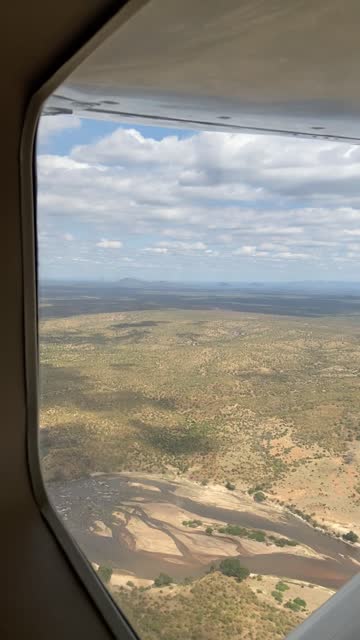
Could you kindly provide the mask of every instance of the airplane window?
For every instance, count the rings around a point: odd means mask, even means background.
[[[359,147],[337,142],[270,136],[170,129],[92,120],[62,114],[42,116],[39,130],[37,162],[38,180],[39,308],[41,399],[40,440],[42,472],[51,503],[113,597],[143,640],[282,639],[359,571],[360,501],[360,287],[358,276],[360,249]]]

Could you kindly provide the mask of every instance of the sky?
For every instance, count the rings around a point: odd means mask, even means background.
[[[39,273],[41,279],[115,281],[125,277],[155,280],[206,282],[263,282],[317,280],[359,281],[360,250],[360,147],[341,143],[276,136],[190,131],[140,126],[133,128],[109,122],[88,120],[68,115],[42,116],[39,128],[37,153]]]

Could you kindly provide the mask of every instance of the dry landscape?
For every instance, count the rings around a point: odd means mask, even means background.
[[[43,472],[55,504],[114,595],[145,640],[195,638],[280,639],[357,570],[357,536],[360,532],[360,331],[357,298],[337,299],[231,293],[189,292],[121,290],[109,293],[99,287],[89,291],[52,287],[42,297],[40,338],[42,397],[40,438]],[[220,560],[238,558],[251,574],[240,579],[222,572]],[[76,523],[76,508],[70,491],[89,492],[89,514]],[[172,581],[157,586],[151,558],[160,554],[173,572],[163,571]],[[116,543],[133,557],[146,557],[146,576],[124,564],[125,555],[116,556]],[[310,561],[320,568],[315,580],[296,580],[300,561],[305,569]],[[338,577],[324,567],[340,556],[346,556]],[[109,493],[109,508],[101,506],[101,480]],[[112,540],[113,556],[104,556],[105,540]],[[292,604],[296,599],[305,600],[306,606]]]

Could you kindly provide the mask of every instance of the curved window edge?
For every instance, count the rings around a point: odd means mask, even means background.
[[[102,42],[125,22],[144,4],[144,0],[137,0],[129,2],[125,0],[121,5],[117,3],[112,16],[107,16],[99,23],[90,37],[85,37],[84,42],[69,57],[31,97],[24,115],[19,156],[20,164],[20,186],[22,261],[24,361],[25,385],[27,466],[32,493],[41,514],[64,554],[103,620],[116,639],[137,640],[137,635],[102,583],[79,547],[67,530],[50,502],[41,471],[39,444],[39,362],[38,339],[38,294],[37,261],[36,204],[36,136],[42,109],[45,101],[76,67],[84,59]]]
[[[54,74],[31,97],[24,118],[20,152],[21,210],[21,225],[23,273],[23,306],[25,359],[26,419],[28,471],[33,494],[40,511],[50,529],[95,606],[115,638],[137,640],[137,635],[96,574],[75,541],[68,532],[50,502],[42,476],[39,451],[38,372],[38,309],[36,219],[36,134],[43,104],[61,82],[102,42],[149,0],[126,0],[121,6],[117,5],[113,16],[102,24]],[[360,593],[360,574],[358,574],[287,636],[287,640],[311,640],[316,636],[317,640],[351,640],[359,635],[360,623],[355,613]]]

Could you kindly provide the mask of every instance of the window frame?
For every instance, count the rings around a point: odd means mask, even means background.
[[[86,33],[80,46],[76,46],[66,59],[30,98],[25,114],[20,146],[21,226],[23,269],[22,275],[24,296],[23,307],[25,362],[26,413],[27,455],[28,469],[33,495],[43,518],[62,549],[65,556],[87,591],[92,601],[116,639],[139,640],[137,635],[98,577],[83,553],[66,529],[62,521],[51,504],[46,489],[41,470],[39,450],[39,383],[38,317],[37,248],[36,199],[36,135],[41,112],[45,101],[82,61],[144,5],[149,0],[123,0],[122,4],[117,3],[114,15],[104,24],[99,24],[95,33]],[[310,640],[316,636],[317,640],[351,640],[359,635],[360,621],[356,618],[360,589],[360,572],[289,635],[287,640]]]
[[[37,213],[36,141],[39,122],[45,101],[82,61],[148,1],[146,0],[124,0],[117,4],[110,16],[100,16],[99,21],[91,33],[84,33],[81,43],[76,43],[69,55],[30,98],[24,117],[19,154],[20,160],[20,191],[23,298],[23,327],[25,359],[24,364],[26,415],[26,440],[28,473],[33,496],[42,516],[61,548],[65,556],[85,588],[94,604],[115,638],[123,640],[138,640],[138,636],[93,569],[84,554],[68,531],[49,500],[41,469],[39,443],[39,343],[38,320],[38,276]]]

